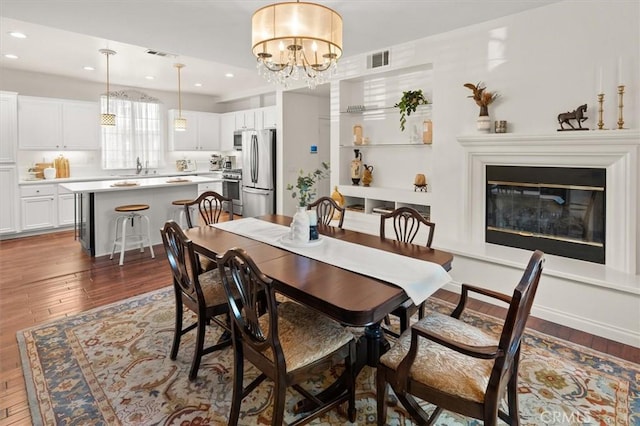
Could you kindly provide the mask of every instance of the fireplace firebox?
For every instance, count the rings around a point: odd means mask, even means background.
[[[537,167],[504,166],[486,165],[486,242],[529,250],[540,249],[546,253],[603,264],[605,263],[605,211],[606,168]]]

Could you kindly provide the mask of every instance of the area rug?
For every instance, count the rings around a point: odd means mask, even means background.
[[[175,312],[173,293],[170,287],[67,318],[21,331],[18,336],[33,423],[39,425],[226,425],[232,394],[232,350],[228,349],[205,356],[196,381],[190,382],[187,377],[193,351],[193,336],[184,336],[176,361],[169,360]],[[533,331],[528,330],[523,345],[519,386],[521,420],[523,425],[560,424],[640,425],[640,365],[628,362]],[[242,402],[241,425],[269,425],[272,411],[272,384],[267,380]],[[375,370],[367,367],[358,377],[356,425],[376,424]],[[496,333],[500,331],[500,322],[492,317],[472,312],[464,320]],[[483,422],[445,412],[438,420],[438,425],[479,425]],[[409,425],[413,424],[399,404],[389,408],[387,423],[391,425]],[[343,425],[348,423],[337,409],[311,423],[317,425]],[[334,380],[340,370],[332,370],[308,383],[312,389]],[[292,408],[300,398],[297,393],[289,393],[287,400],[286,422],[296,418]],[[453,306],[432,297],[428,302],[429,309],[449,313]],[[245,369],[247,383],[259,373],[248,365]],[[208,339],[218,339],[220,332],[211,326]]]

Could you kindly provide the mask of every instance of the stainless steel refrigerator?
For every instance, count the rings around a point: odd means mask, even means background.
[[[242,135],[242,193],[243,217],[252,217],[275,213],[275,150],[276,142],[275,129],[261,130],[244,131]]]

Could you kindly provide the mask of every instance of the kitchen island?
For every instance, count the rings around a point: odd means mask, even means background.
[[[151,224],[151,245],[162,244],[160,232],[166,221],[173,218],[176,207],[171,204],[173,200],[186,199],[195,199],[198,195],[198,184],[215,182],[215,178],[195,176],[186,177],[166,177],[65,183],[60,186],[75,194],[76,204],[76,225],[77,235],[82,245],[91,256],[99,256],[110,254],[113,246],[115,220],[118,215],[114,210],[116,206],[131,204],[148,204],[150,208],[142,213],[148,216]]]

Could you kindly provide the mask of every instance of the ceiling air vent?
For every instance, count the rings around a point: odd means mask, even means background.
[[[151,55],[163,57],[176,57],[177,55],[165,52],[155,50],[151,49],[147,49],[146,52],[147,53]]]
[[[367,68],[372,69],[389,65],[390,53],[388,49],[384,51],[378,52],[367,56]]]

